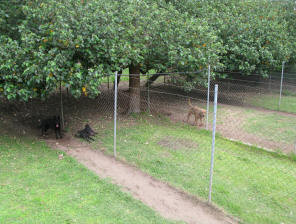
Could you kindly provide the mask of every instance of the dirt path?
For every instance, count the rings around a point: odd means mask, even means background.
[[[189,224],[211,224],[234,223],[238,222],[226,215],[220,210],[186,194],[167,185],[167,184],[155,179],[139,170],[131,166],[106,155],[100,151],[94,151],[88,145],[66,135],[63,139],[57,142],[53,140],[47,140],[48,144],[64,151],[69,155],[77,159],[81,163],[94,172],[102,178],[110,178],[114,184],[121,186],[126,191],[131,193],[133,197],[141,201],[158,212],[164,217],[173,220],[184,221]]]

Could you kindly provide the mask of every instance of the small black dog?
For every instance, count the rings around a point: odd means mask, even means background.
[[[91,129],[91,127],[87,124],[86,124],[84,129],[80,130],[79,130],[75,136],[75,137],[82,138],[89,142],[96,140],[90,136],[95,136],[97,133]]]
[[[48,129],[50,129],[54,130],[56,135],[56,139],[61,138],[62,138],[61,132],[60,117],[61,116],[53,116],[52,118],[48,118],[41,121],[41,125],[42,137]]]
[[[85,129],[89,134],[90,136],[94,136],[98,133],[96,132],[92,129],[91,128],[88,124],[85,125]]]

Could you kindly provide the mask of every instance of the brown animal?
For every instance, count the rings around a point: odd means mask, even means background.
[[[206,110],[203,109],[196,106],[193,106],[191,103],[191,101],[189,97],[188,102],[190,107],[187,115],[187,124],[189,120],[191,115],[193,114],[195,118],[195,123],[197,127],[198,125],[198,120],[200,120],[200,126],[202,126],[202,120],[205,116]]]

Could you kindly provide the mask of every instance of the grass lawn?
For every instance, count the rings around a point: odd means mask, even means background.
[[[128,67],[127,69],[124,69],[122,73],[124,76],[123,75],[120,79],[120,81],[128,81],[129,79],[129,75],[128,77],[129,71]],[[111,82],[109,83],[114,82],[115,78],[114,78],[115,76],[113,75],[109,77],[109,82]],[[108,77],[104,77],[102,81],[102,83],[107,83],[108,81]],[[155,74],[156,72],[156,71],[152,69],[152,70],[149,71],[148,74]],[[146,78],[150,76],[141,76],[141,78],[140,76],[141,80],[146,80],[148,79]],[[163,77],[159,78],[158,79],[158,80],[162,79],[160,80],[163,81]]]
[[[123,75],[120,79],[120,81],[127,81],[129,80],[129,76],[127,76],[129,73],[129,69],[124,69],[122,73],[124,76]],[[112,83],[113,83],[115,79],[115,75],[111,75],[113,76],[109,76],[109,82]],[[102,81],[102,83],[107,83],[108,81],[108,77],[104,77]]]
[[[254,110],[245,110],[246,121],[243,128],[248,132],[261,136],[261,137],[270,141],[279,141],[284,142],[288,144],[294,145],[295,141],[296,131],[296,117],[294,118],[292,117],[279,115],[278,113],[266,113]]]
[[[104,180],[100,180],[97,176],[69,157],[65,156],[63,160],[57,159],[60,152],[49,149],[45,144],[31,139],[15,139],[3,136],[0,139],[0,223],[6,224],[27,223],[48,223],[52,224],[73,223],[98,223],[109,224],[120,223],[124,224],[131,223],[161,223],[163,224],[172,223],[160,217],[153,211],[138,201],[134,200],[128,194],[121,192],[119,188]]]
[[[235,106],[223,106],[218,107],[217,123],[217,127],[223,126],[225,130],[228,126],[229,128],[225,131],[229,133],[232,129],[233,134],[236,135],[238,131],[242,135],[236,136],[244,140],[244,134],[251,134],[255,136],[265,142],[272,143],[280,143],[283,145],[289,145],[291,149],[293,148],[296,140],[296,116],[288,115],[276,112],[270,111],[265,111]],[[212,122],[212,114],[210,114],[209,121]],[[253,144],[256,142],[252,142]]]
[[[284,223],[295,223],[296,217],[296,162],[292,158],[264,151],[260,149],[224,139],[218,136],[216,140],[216,145],[212,199],[214,203],[220,206],[233,215],[240,218],[245,223],[275,224]],[[139,117],[136,123],[127,127],[119,124],[117,146],[118,157],[131,163],[153,176],[169,183],[191,194],[207,199],[208,193],[210,162],[211,136],[209,132],[180,124],[173,124],[167,121],[156,122],[144,115]],[[106,130],[100,138],[108,153],[112,154],[113,146],[113,137],[112,130]]]
[[[282,98],[280,108],[278,106],[279,99],[279,95],[263,95],[256,97],[252,97],[250,98],[250,102],[247,102],[251,105],[260,107],[272,110],[277,110],[285,112],[296,113],[296,96],[282,96]]]

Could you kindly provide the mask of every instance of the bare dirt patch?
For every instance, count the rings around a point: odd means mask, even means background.
[[[227,215],[222,211],[195,197],[189,195],[168,185],[168,184],[155,179],[143,172],[123,162],[106,155],[100,151],[95,151],[90,148],[90,146],[75,139],[69,136],[65,136],[64,138],[58,141],[52,140],[47,140],[48,144],[64,151],[69,155],[77,159],[81,163],[94,172],[102,178],[109,178],[115,184],[119,185],[126,191],[132,194],[136,198],[152,208],[164,217],[169,219],[187,222],[189,224],[205,224],[238,223],[236,220]]]
[[[165,147],[172,150],[191,150],[196,149],[198,148],[198,144],[190,139],[175,138],[175,137],[168,136],[166,137],[161,139],[158,143],[160,146]]]

